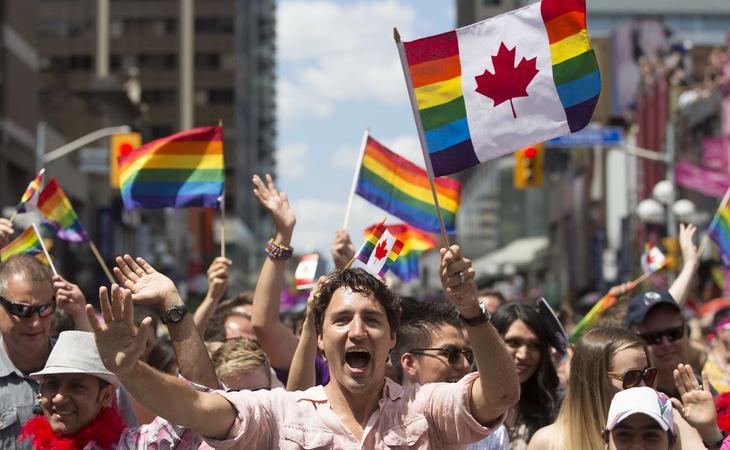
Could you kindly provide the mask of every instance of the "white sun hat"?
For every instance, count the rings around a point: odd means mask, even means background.
[[[40,371],[31,374],[31,378],[41,380],[45,375],[60,374],[88,374],[99,378],[115,386],[119,386],[119,380],[114,374],[106,369],[100,358],[93,333],[81,331],[64,331],[59,334],[58,339],[49,356],[44,368]]]
[[[608,431],[612,430],[621,422],[625,419],[635,414],[643,414],[648,416],[658,423],[663,430],[673,432],[673,410],[672,405],[668,397],[664,394],[649,387],[634,387],[616,393],[610,405],[606,427]]]

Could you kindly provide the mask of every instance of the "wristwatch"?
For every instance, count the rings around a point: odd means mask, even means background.
[[[481,325],[490,321],[491,317],[490,313],[486,309],[485,304],[481,301],[479,301],[479,304],[481,312],[478,316],[469,318],[459,314],[460,319],[466,326],[473,327]]]
[[[175,323],[180,322],[189,311],[187,305],[183,304],[174,306],[167,309],[161,317],[162,324]]]

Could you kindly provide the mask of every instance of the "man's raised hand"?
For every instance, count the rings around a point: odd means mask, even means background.
[[[228,279],[232,260],[222,257],[218,257],[213,260],[207,271],[208,283],[208,297],[217,301],[223,297],[228,284]]]
[[[124,288],[131,291],[131,298],[137,303],[162,306],[176,304],[181,302],[179,294],[172,280],[157,271],[141,257],[134,259],[129,255],[116,258],[117,267],[113,269],[116,277]]]
[[[86,305],[86,313],[94,333],[97,346],[100,356],[106,368],[117,375],[122,376],[133,369],[145,351],[146,330],[150,326],[151,318],[145,318],[138,329],[134,326],[132,294],[127,290],[114,283],[111,288],[111,304],[109,298],[107,287],[100,287],[99,294],[101,309],[105,324],[100,324],[91,305]]]
[[[453,245],[446,249],[440,249],[441,256],[440,273],[442,285],[446,294],[449,299],[457,308],[462,313],[475,311],[480,312],[477,297],[477,291],[475,279],[475,272],[472,266],[471,260],[462,257],[459,246]]]
[[[11,235],[13,234],[14,230],[10,221],[10,220],[4,218],[0,218],[0,246],[1,246],[8,242]]]
[[[260,202],[262,206],[269,210],[276,228],[279,233],[291,235],[296,222],[295,216],[290,206],[286,193],[278,191],[271,176],[266,174],[266,184],[258,175],[254,175],[252,181],[254,185],[254,193]]]

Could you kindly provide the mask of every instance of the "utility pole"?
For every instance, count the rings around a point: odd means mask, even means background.
[[[96,35],[96,76],[100,78],[106,78],[109,74],[109,57],[110,35],[109,31],[110,17],[110,7],[109,0],[97,0]]]
[[[194,0],[179,0],[180,11],[180,37],[179,60],[179,115],[179,130],[186,130],[192,128],[194,120],[193,101],[194,77],[193,67],[194,63]]]

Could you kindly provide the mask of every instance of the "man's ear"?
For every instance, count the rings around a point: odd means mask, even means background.
[[[108,385],[101,389],[99,395],[102,406],[106,408],[112,407],[114,403],[115,389],[113,385]]]
[[[403,374],[403,378],[408,378],[413,380],[418,378],[418,370],[415,366],[416,362],[415,356],[409,353],[405,353],[401,355],[400,361],[402,369]]]

